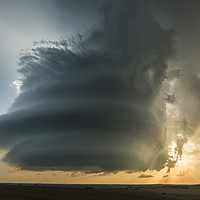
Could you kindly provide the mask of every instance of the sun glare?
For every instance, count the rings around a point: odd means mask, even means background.
[[[171,142],[173,143],[169,146],[169,150],[168,153],[169,157],[173,160],[176,160],[177,154],[176,150],[177,146],[178,145],[174,142]]]

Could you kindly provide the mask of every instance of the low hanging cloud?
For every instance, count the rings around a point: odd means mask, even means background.
[[[146,171],[147,169],[160,170],[165,167],[168,157],[168,147],[165,128],[165,96],[161,91],[163,82],[166,78],[167,62],[174,58],[173,40],[175,31],[162,29],[152,16],[143,1],[137,0],[120,1],[108,2],[102,9],[102,21],[94,28],[85,34],[71,39],[58,42],[42,41],[36,44],[35,48],[26,52],[21,56],[19,73],[23,75],[20,93],[5,115],[0,116],[0,147],[10,149],[2,161],[29,170],[56,170],[101,172],[113,172],[124,170]]]
[[[153,176],[152,175],[142,174],[137,178],[152,178]]]

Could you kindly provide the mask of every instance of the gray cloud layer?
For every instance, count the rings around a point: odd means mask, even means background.
[[[10,149],[3,160],[7,163],[31,170],[89,170],[94,172],[128,170],[145,171],[149,169],[161,170],[168,161],[168,142],[165,128],[166,112],[166,93],[163,93],[163,82],[166,81],[168,67],[167,62],[174,58],[173,38],[175,33],[173,29],[166,30],[157,23],[151,14],[145,1],[135,0],[120,1],[108,1],[102,9],[103,20],[89,32],[70,41],[52,42],[43,41],[29,52],[25,52],[20,61],[21,67],[19,71],[24,76],[20,94],[10,108],[7,114],[0,116],[0,147]],[[176,69],[170,74],[180,74]],[[167,98],[171,100],[170,94]]]

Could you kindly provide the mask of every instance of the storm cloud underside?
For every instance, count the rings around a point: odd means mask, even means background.
[[[3,161],[21,168],[31,170],[57,170],[101,172],[105,171],[114,172],[124,170],[142,171],[151,170],[161,170],[166,166],[170,168],[174,166],[168,155],[168,148],[170,141],[166,131],[167,117],[166,107],[170,102],[166,102],[166,95],[170,97],[168,85],[171,80],[177,79],[181,76],[177,69],[169,72],[168,61],[173,60],[175,56],[174,43],[175,30],[162,28],[152,15],[146,1],[129,0],[125,1],[109,1],[101,9],[102,20],[94,27],[83,35],[79,35],[69,40],[63,40],[59,42],[43,41],[36,44],[34,48],[21,55],[19,72],[23,75],[21,91],[7,113],[0,116],[0,147],[9,149]],[[187,139],[179,140],[180,148],[178,154],[181,155],[181,146]]]

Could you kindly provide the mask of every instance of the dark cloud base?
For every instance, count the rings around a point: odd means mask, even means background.
[[[150,13],[143,1],[135,0],[108,2],[103,9],[103,19],[95,29],[80,37],[67,41],[63,40],[59,42],[43,41],[37,44],[35,48],[21,56],[20,63],[21,67],[19,71],[23,75],[21,92],[12,105],[8,113],[0,117],[0,146],[10,149],[3,161],[21,168],[31,170],[66,170],[73,171],[77,170],[95,172],[107,171],[112,172],[123,170],[145,171],[149,169],[159,170],[165,167],[168,157],[168,153],[165,129],[165,96],[160,93],[162,84],[166,77],[167,61],[174,58],[173,40],[174,30],[165,30],[159,26]]]

